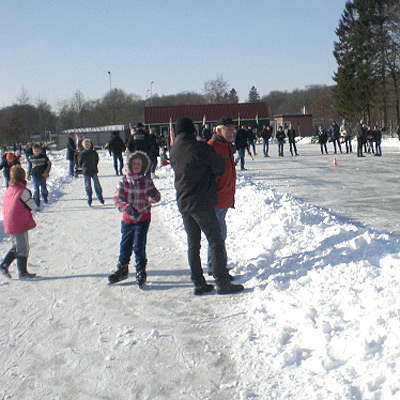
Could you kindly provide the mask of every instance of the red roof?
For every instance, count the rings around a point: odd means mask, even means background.
[[[269,113],[267,103],[263,102],[258,102],[256,103],[238,103],[216,104],[177,106],[155,107],[145,107],[144,117],[145,121],[145,124],[168,123],[171,118],[174,123],[178,117],[189,117],[195,122],[202,122],[205,115],[206,121],[216,121],[221,118],[230,118],[233,120],[238,120],[239,116],[241,120],[245,120],[254,119],[258,116],[259,119],[265,119],[269,118]]]

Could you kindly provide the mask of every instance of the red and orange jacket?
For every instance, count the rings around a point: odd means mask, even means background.
[[[214,134],[212,138],[208,142],[215,150],[224,160],[226,165],[225,173],[223,175],[216,179],[219,197],[219,204],[215,207],[218,209],[234,208],[234,201],[236,181],[236,172],[233,154],[233,146],[222,137],[218,135]]]

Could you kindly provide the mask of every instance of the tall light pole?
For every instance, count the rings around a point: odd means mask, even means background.
[[[154,82],[155,81],[151,81],[151,87],[150,91],[151,95],[151,106],[153,106],[152,97],[152,86]]]
[[[110,94],[112,90],[111,77],[111,73],[112,72],[108,71],[109,79],[110,92]]]

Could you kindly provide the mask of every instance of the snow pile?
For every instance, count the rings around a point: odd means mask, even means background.
[[[186,265],[169,265],[172,271],[150,271],[149,291],[135,291],[127,285],[102,290],[107,274],[91,275],[87,271],[99,270],[99,260],[106,260],[107,265],[114,265],[119,233],[110,238],[110,230],[117,225],[120,217],[110,204],[109,209],[84,206],[82,182],[76,182],[68,177],[64,151],[50,154],[53,166],[49,182],[51,204],[38,213],[38,234],[46,236],[44,224],[53,224],[52,253],[36,244],[36,255],[43,255],[39,263],[62,258],[63,268],[82,279],[69,279],[65,276],[37,282],[30,294],[32,311],[28,328],[23,330],[25,315],[12,307],[20,283],[0,286],[6,294],[1,301],[6,310],[13,309],[16,324],[7,320],[7,330],[0,330],[0,343],[8,344],[16,331],[17,335],[0,359],[7,371],[0,379],[0,387],[7,381],[7,392],[0,392],[7,399],[18,399],[28,389],[39,395],[45,393],[72,398],[78,393],[77,384],[69,369],[63,369],[68,379],[51,387],[49,382],[42,388],[25,386],[13,395],[10,379],[17,379],[25,354],[14,358],[10,355],[29,329],[46,343],[42,360],[29,362],[37,375],[51,376],[42,361],[52,359],[55,366],[75,365],[92,398],[129,398],[129,393],[136,398],[186,398],[287,399],[400,399],[400,284],[399,279],[400,245],[397,239],[389,234],[369,230],[351,221],[272,189],[250,175],[238,177],[235,209],[229,211],[227,217],[228,231],[227,248],[230,267],[247,290],[235,296],[193,296]],[[176,203],[172,169],[166,167],[157,171],[156,185],[162,194],[162,202],[153,208],[152,229],[149,234],[148,252],[170,261],[186,255],[186,235]],[[109,205],[115,184],[110,158],[101,151],[100,179],[105,186],[110,179],[106,200]],[[70,246],[70,233],[62,231],[64,220],[86,221],[73,232],[73,257],[64,256],[57,247]],[[157,290],[157,273],[164,279],[174,274],[177,284],[169,290]],[[219,393],[208,375],[219,369],[221,373]],[[143,314],[158,301],[164,309],[157,315]],[[55,330],[55,324],[67,327],[79,325],[79,332]],[[145,378],[134,371],[143,369],[155,379]],[[71,187],[75,188],[81,209],[75,205]],[[88,243],[86,252],[80,245],[83,236]],[[203,240],[202,259],[204,264],[207,245]],[[134,391],[137,381],[143,386],[142,392]],[[48,320],[39,324],[34,321],[47,315]],[[180,373],[184,383],[176,390],[177,384]],[[0,243],[3,252],[9,247],[7,243]],[[204,348],[204,354],[195,353],[198,348]],[[125,381],[113,387],[110,382]],[[230,368],[226,358],[235,364]],[[137,359],[140,366],[131,366]],[[29,348],[36,344],[30,339]],[[63,196],[69,193],[68,202]]]

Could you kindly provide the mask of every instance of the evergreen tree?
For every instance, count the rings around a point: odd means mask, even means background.
[[[228,103],[237,103],[239,102],[239,98],[237,93],[235,89],[233,87],[230,92],[225,94],[225,98]]]
[[[252,86],[249,92],[248,102],[252,103],[256,102],[260,102],[260,97],[257,90],[255,86]]]

